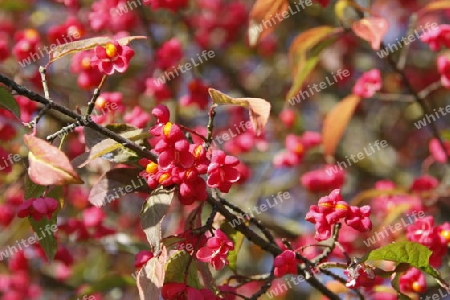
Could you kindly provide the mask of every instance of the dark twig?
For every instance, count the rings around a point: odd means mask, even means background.
[[[82,123],[86,127],[88,127],[101,134],[116,141],[129,149],[135,151],[139,155],[155,162],[157,162],[157,156],[144,147],[142,147],[112,131],[95,123],[91,120],[67,108],[44,97],[18,84],[4,75],[0,74],[0,83],[4,84],[9,88],[15,91],[19,94],[25,96],[31,100],[49,106],[49,108],[57,111],[73,119]]]
[[[35,127],[39,121],[45,114],[50,108],[50,105],[45,105],[39,112],[33,120],[27,124],[25,124],[25,126],[31,128],[35,128]]]
[[[101,80],[101,81],[97,87],[94,91],[93,95],[91,99],[88,103],[88,110],[87,108],[86,116],[91,115],[94,109],[96,101],[98,98],[100,94],[100,92],[107,77],[108,76],[104,75]]]
[[[233,222],[236,224],[235,228],[246,236],[246,238],[261,248],[261,249],[270,253],[274,256],[276,256],[282,253],[282,250],[275,243],[271,243],[263,239],[244,224],[240,223],[237,217],[230,212],[219,200],[212,196],[208,196],[207,201],[211,204],[216,205],[217,211],[225,217],[229,222]],[[307,282],[313,287],[332,300],[340,300],[339,296],[335,294],[331,291],[316,278],[314,276],[306,279]],[[305,272],[299,267],[299,274],[305,276]]]
[[[269,277],[267,278],[262,286],[258,292],[251,296],[253,297],[249,298],[252,300],[256,300],[258,299],[269,290],[271,286],[274,279],[275,279],[274,272],[274,267],[272,267]]]
[[[341,223],[337,223],[334,227],[333,229],[333,233],[332,237],[333,243],[327,248],[319,255],[312,260],[311,263],[315,266],[325,260],[333,251],[335,248],[337,240],[338,242],[339,236],[339,232],[341,227]]]
[[[253,217],[249,218],[250,223],[251,223],[257,227],[265,236],[268,240],[270,242],[275,244],[275,240],[272,234],[262,225],[260,221]],[[238,207],[230,203],[218,195],[216,196],[220,199],[221,203],[238,213],[242,216],[246,214],[245,212]]]
[[[393,59],[391,55],[387,55],[386,60],[391,67],[396,73],[400,75],[403,82],[409,93],[411,93],[414,97],[415,101],[419,104],[423,111],[424,115],[428,115],[432,114],[430,110],[425,101],[425,98],[414,89],[411,83],[406,75],[403,70],[399,69],[399,68]],[[442,148],[445,149],[444,142],[440,134],[438,129],[434,123],[429,123],[430,127],[433,134],[435,138],[437,138]],[[450,155],[447,153],[445,153],[448,163],[450,163]],[[382,48],[386,51],[386,46],[382,43]]]
[[[4,75],[0,74],[0,83],[4,84],[10,89],[15,91],[19,94],[25,96],[31,100],[42,104],[49,107],[49,109],[57,111],[83,124],[83,126],[88,127],[97,132],[120,143],[126,147],[134,151],[141,156],[157,162],[157,156],[152,153],[145,147],[141,147],[129,140],[93,122],[90,118],[81,115],[30,90],[25,87],[18,84]],[[226,208],[223,203],[225,201],[213,196],[209,195],[207,201],[221,214],[225,217],[228,222],[238,223],[235,227],[237,230],[244,234],[247,239],[257,245],[262,249],[274,256],[280,255],[282,251],[275,242],[265,240],[244,224],[240,223],[237,217]],[[339,300],[339,297],[331,291],[316,278],[312,276],[306,279],[311,286],[319,291],[325,296],[333,300]],[[265,287],[260,290],[264,293],[270,285],[273,280],[271,276],[267,281]],[[305,271],[300,265],[298,269],[300,275],[305,275]],[[269,240],[274,240],[268,231],[263,231],[266,235],[270,236]],[[263,227],[259,223],[257,226]]]
[[[405,43],[405,44],[401,50],[400,55],[400,56],[397,63],[397,68],[402,71],[405,67],[406,61],[411,44],[412,43]],[[412,14],[409,20],[409,23],[407,32],[407,36],[408,36],[412,35],[415,28],[415,26],[417,22],[417,14]]]
[[[212,140],[212,136],[214,120],[216,113],[215,109],[216,105],[212,105],[209,111],[209,119],[207,127],[208,134],[207,132],[206,144],[208,148],[210,144],[211,146]]]

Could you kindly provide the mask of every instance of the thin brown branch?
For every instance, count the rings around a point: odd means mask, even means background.
[[[134,151],[139,155],[155,162],[157,162],[157,156],[144,147],[142,147],[112,131],[97,124],[87,117],[85,117],[65,107],[30,90],[25,87],[18,84],[2,74],[0,74],[0,82],[10,89],[16,91],[20,95],[24,96],[35,102],[37,102],[49,107],[49,109],[57,111],[83,124],[83,126],[88,127],[97,132],[120,143],[124,146]]]

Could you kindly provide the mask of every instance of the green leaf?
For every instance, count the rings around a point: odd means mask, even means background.
[[[183,239],[185,238],[174,236],[169,236],[162,239],[162,242],[165,247],[169,248],[174,245],[186,239]]]
[[[29,219],[31,225],[37,236],[37,238],[49,261],[52,261],[56,253],[57,249],[57,243],[56,239],[50,229],[50,233],[44,230],[47,228],[51,228],[52,225],[56,226],[57,213],[55,213],[49,221],[45,216],[39,221],[37,221],[30,216]]]
[[[18,118],[20,119],[20,108],[17,102],[11,93],[4,88],[0,86],[0,106],[1,106],[6,109],[12,113]]]
[[[0,10],[4,11],[19,12],[28,10],[31,8],[31,4],[29,1],[25,0],[0,0]]]
[[[450,140],[450,130],[442,130],[440,133],[440,134],[443,140],[444,139],[446,141]]]
[[[57,216],[62,206],[62,196],[63,192],[61,187],[56,187],[45,196],[58,200],[59,206],[57,210],[53,214],[50,220],[45,217],[38,221],[31,217],[28,218],[31,225],[37,237],[37,240],[41,246],[50,262],[52,261],[56,253],[57,249],[57,242],[54,233],[57,229]]]
[[[25,180],[25,188],[24,195],[25,199],[27,199],[41,197],[45,190],[46,190],[46,186],[39,185],[35,183],[30,179],[28,175],[26,175]]]
[[[401,241],[399,242],[393,243],[369,252],[363,259],[362,262],[369,260],[383,260],[392,261],[398,263],[406,263],[416,268],[421,270],[439,280],[441,280],[441,277],[438,271],[432,267],[429,263],[429,259],[433,252],[426,247],[418,243],[409,241]]]
[[[166,265],[165,272],[165,277],[164,282],[167,283],[173,282],[184,283],[185,274],[187,273],[187,285],[188,285],[197,289],[201,289],[202,287],[200,284],[197,267],[195,263],[195,259],[191,257],[191,255],[185,251],[181,250],[176,252],[168,261]]]
[[[227,222],[225,222],[221,227],[221,229],[229,238],[234,244],[234,249],[228,253],[227,258],[229,262],[229,267],[235,274],[237,271],[237,258],[239,251],[240,250],[244,239],[244,235],[240,232],[235,229]]]

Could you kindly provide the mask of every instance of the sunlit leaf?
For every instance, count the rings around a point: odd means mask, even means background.
[[[270,114],[271,104],[267,101],[263,99],[259,98],[234,98],[220,92],[220,91],[210,88],[208,89],[209,93],[214,103],[219,105],[223,105],[227,104],[243,106],[249,109],[250,116],[250,120],[256,133],[260,134],[263,130],[268,121]]]
[[[325,156],[333,155],[340,140],[343,135],[352,116],[356,107],[360,101],[360,97],[356,95],[352,94],[344,99],[340,102],[328,113],[324,122],[322,132],[324,152]]]
[[[44,185],[56,185],[77,184],[84,183],[79,176],[74,170],[67,156],[57,148],[45,141],[31,135],[24,135],[24,143],[28,146],[29,150],[28,158],[29,162],[28,174],[31,180],[37,184]]]
[[[228,237],[234,244],[234,249],[228,253],[227,258],[229,262],[229,267],[235,274],[237,271],[237,260],[238,254],[241,248],[245,236],[239,231],[238,231],[232,227],[229,223],[230,222],[225,222],[221,227],[221,229]]]
[[[418,243],[409,241],[401,241],[399,242],[393,243],[371,251],[367,254],[366,254],[362,260],[362,262],[368,260],[383,260],[392,261],[398,263],[398,264],[403,263],[409,264],[409,265],[421,270],[437,279],[441,279],[439,272],[430,265],[429,262],[430,257],[433,252],[426,247]]]

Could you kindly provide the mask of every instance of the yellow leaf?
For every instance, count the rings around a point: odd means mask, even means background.
[[[350,94],[334,107],[328,114],[325,119],[322,131],[324,152],[325,156],[331,155],[332,156],[334,155],[336,148],[340,140],[343,135],[352,115],[356,107],[361,100],[359,96],[352,94]]]

